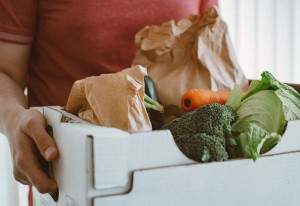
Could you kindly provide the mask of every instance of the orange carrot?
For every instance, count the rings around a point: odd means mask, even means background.
[[[191,111],[196,109],[204,105],[214,103],[225,104],[228,99],[230,95],[230,91],[217,91],[198,89],[191,89],[184,94],[181,99],[181,103],[182,107],[185,111]]]

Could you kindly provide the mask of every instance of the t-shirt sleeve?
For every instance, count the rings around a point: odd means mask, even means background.
[[[31,44],[33,41],[36,29],[37,17],[37,0],[0,0],[0,40],[24,44]]]
[[[210,7],[217,5],[218,5],[218,0],[202,0],[201,2],[200,9],[200,13],[207,11]]]

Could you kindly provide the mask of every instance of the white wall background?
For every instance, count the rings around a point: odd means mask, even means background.
[[[296,83],[300,84],[300,11],[300,0],[219,0],[220,9],[224,20],[227,22],[232,40],[235,49],[241,66],[248,78],[253,79],[260,79],[260,75],[263,70],[267,70],[274,74],[276,78],[284,82]]]
[[[280,80],[286,82],[296,83],[300,84],[300,0],[219,0],[220,9],[224,19],[228,25],[233,44],[242,68],[249,79],[260,79],[260,75],[263,70],[267,70],[271,72]],[[4,136],[0,134],[0,205],[7,206],[23,206],[27,205],[27,187],[15,182],[12,175],[12,168],[9,150],[7,142]]]

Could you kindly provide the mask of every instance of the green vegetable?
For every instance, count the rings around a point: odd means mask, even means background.
[[[300,95],[295,89],[285,84],[280,82],[269,72],[266,71],[262,73],[262,79],[253,81],[251,83],[248,90],[244,96],[243,95],[238,85],[235,86],[226,104],[227,105],[235,109],[238,115],[238,119],[232,126],[232,131],[234,132],[236,141],[238,143],[237,152],[240,156],[247,157],[251,157],[254,161],[262,154],[268,151],[276,145],[280,141],[286,122],[286,121],[295,120],[300,118]]]
[[[284,115],[287,121],[300,119],[300,94],[292,87],[279,81],[269,72],[266,71],[261,74],[262,78],[259,82],[258,80],[251,82],[251,84],[248,91],[242,99],[243,100],[255,93],[262,90],[273,90],[282,103]]]
[[[222,161],[227,160],[229,156],[226,150],[226,146],[235,146],[235,141],[231,134],[231,124],[236,118],[236,112],[231,108],[227,106],[215,103],[213,104],[209,104],[187,113],[180,117],[164,125],[161,129],[168,129],[170,130],[179,149],[188,157],[193,160],[202,162],[217,161]],[[229,145],[226,145],[228,139]]]
[[[248,128],[251,123],[255,124],[270,133],[276,132],[280,134],[283,130],[286,122],[283,113],[282,104],[280,100],[276,95],[274,91],[270,90],[262,90],[255,93],[244,100],[240,104],[236,111],[238,115],[238,120],[234,123],[232,127],[232,131],[237,132],[235,131],[242,132]]]
[[[239,146],[239,153],[244,157],[252,157],[254,161],[258,158],[260,154],[266,152],[279,142],[282,136],[276,133],[271,133],[271,134],[257,125],[255,124],[250,123],[248,127],[244,130],[244,132],[240,134],[238,139],[237,140]]]
[[[164,107],[160,104],[154,100],[150,98],[147,94],[144,94],[144,104],[147,110],[148,109],[152,109],[157,111],[162,112],[164,111]]]
[[[164,113],[163,106],[159,104],[159,100],[157,95],[154,83],[150,76],[144,76],[145,90],[145,98],[144,102],[150,119],[153,131],[161,128],[163,124]],[[154,100],[154,104],[153,102]]]
[[[145,94],[155,101],[158,102],[159,102],[159,101],[156,90],[154,83],[151,77],[149,76],[144,76],[145,90]]]

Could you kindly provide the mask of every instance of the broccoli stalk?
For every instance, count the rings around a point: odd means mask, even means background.
[[[152,99],[146,94],[144,94],[144,104],[147,110],[148,109],[152,109],[160,112],[163,113],[164,109],[164,107],[156,101]]]
[[[214,103],[212,104],[205,105],[193,111],[189,112],[178,118],[164,125],[161,129],[168,129],[170,130],[179,149],[189,158],[200,162],[219,161],[223,161],[229,158],[228,152],[226,150],[227,147],[233,147],[237,144],[232,141],[231,128],[231,124],[236,120],[237,116],[235,111],[231,107]],[[229,142],[226,142],[228,138]]]

